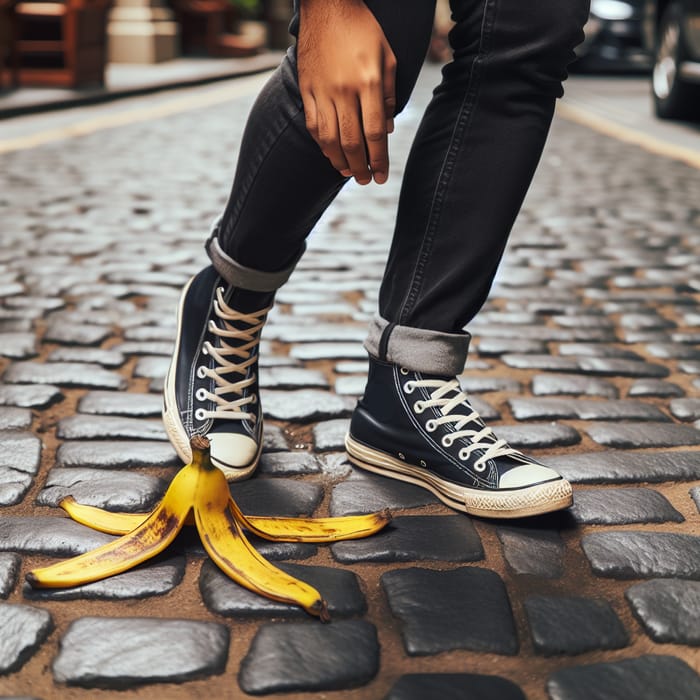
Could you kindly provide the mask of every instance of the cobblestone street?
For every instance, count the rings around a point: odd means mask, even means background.
[[[388,250],[404,158],[439,69],[429,65],[392,138],[392,176],[384,187],[349,185],[320,222],[293,277],[280,291],[262,342],[262,402],[266,417],[265,451],[257,476],[230,488],[245,513],[339,515],[391,508],[396,518],[386,531],[368,539],[325,545],[267,543],[260,547],[287,570],[318,587],[330,603],[331,625],[243,590],[214,568],[195,536],[184,533],[164,556],[131,572],[74,589],[33,590],[23,581],[26,572],[111,540],[66,518],[56,504],[69,493],[80,502],[116,511],[143,512],[155,506],[180,463],[161,426],[161,391],[174,336],[175,309],[181,286],[208,261],[202,247],[211,222],[226,202],[244,122],[261,77],[237,99],[216,100],[226,85],[193,89],[191,105],[106,128],[94,128],[0,156],[0,697],[72,700],[111,698],[238,698],[284,692],[284,697],[360,700],[698,700],[700,692],[700,170],[558,118],[487,304],[469,329],[475,338],[462,382],[482,416],[509,442],[556,468],[574,484],[574,508],[555,515],[507,522],[473,518],[450,511],[426,490],[350,468],[342,448],[349,415],[364,387],[367,359],[362,346]]]

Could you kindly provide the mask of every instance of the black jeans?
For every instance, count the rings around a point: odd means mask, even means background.
[[[582,28],[588,16],[588,0],[450,0],[455,25],[449,36],[454,52],[419,126],[405,169],[394,236],[380,293],[378,315],[365,345],[371,354],[418,370],[454,374],[460,372],[466,358],[468,335],[462,330],[482,306],[488,294],[511,229],[540,158],[554,110],[575,47],[583,38]],[[257,99],[247,123],[230,200],[207,248],[216,266],[234,284],[237,268],[251,275],[261,272],[261,286],[279,287],[304,249],[304,239],[346,181],[323,155],[306,129],[297,80],[295,51],[292,47]],[[408,100],[424,58],[431,33],[435,0],[364,0],[381,25],[397,59],[397,100],[399,112]],[[291,30],[298,31],[298,13]]]

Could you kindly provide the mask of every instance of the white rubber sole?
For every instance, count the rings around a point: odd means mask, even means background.
[[[445,504],[456,510],[477,516],[495,518],[517,518],[547,513],[570,507],[574,501],[571,485],[563,478],[517,489],[497,491],[489,491],[461,486],[441,479],[436,475],[425,469],[401,461],[384,452],[371,448],[357,441],[348,433],[344,442],[351,462],[364,469],[389,477],[417,485],[429,490]]]
[[[181,332],[181,316],[185,297],[194,277],[188,281],[183,289],[178,306],[177,321],[177,334],[174,351],[164,383],[162,420],[169,439],[181,460],[186,464],[192,461],[192,454],[190,446],[190,439],[181,421],[177,405],[174,378],[178,357],[177,350],[180,346]],[[212,463],[224,473],[227,481],[232,482],[243,480],[249,478],[257,467],[262,451],[262,439],[253,462],[241,468],[235,468],[224,465],[212,457]]]

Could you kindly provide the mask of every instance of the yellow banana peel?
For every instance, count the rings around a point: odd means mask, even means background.
[[[171,543],[184,525],[195,525],[207,553],[222,571],[242,586],[277,601],[297,605],[324,621],[329,621],[328,606],[316,589],[284,572],[264,558],[247,539],[245,530],[268,540],[321,543],[366,537],[382,529],[392,519],[388,511],[373,514],[332,518],[294,518],[245,516],[231,497],[228,484],[222,472],[212,465],[209,455],[209,441],[200,435],[191,439],[192,461],[177,473],[159,505],[149,514],[114,513],[78,503],[70,496],[59,504],[73,520],[103,532],[121,535],[118,539],[89,552],[56,564],[27,572],[27,580],[33,587],[64,587],[84,584],[123,572],[159,554]]]

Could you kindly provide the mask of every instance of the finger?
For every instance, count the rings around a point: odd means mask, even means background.
[[[306,127],[314,140],[318,143],[318,115],[316,103],[312,93],[308,92],[306,93],[302,93],[302,98]]]
[[[341,145],[337,114],[334,105],[330,101],[324,102],[316,102],[318,125],[318,137],[317,141],[323,153],[330,161],[333,167],[346,177],[350,177],[351,173]]]
[[[396,57],[387,41],[384,46],[383,63],[383,94],[386,118],[390,121],[391,127],[389,133],[393,132],[393,121],[396,110]]]
[[[375,181],[380,185],[387,181],[389,166],[387,131],[387,121],[385,115],[382,85],[378,83],[366,88],[361,97],[362,117],[362,124],[367,151],[368,164]]]
[[[338,122],[340,130],[340,142],[347,163],[352,175],[360,185],[368,184],[371,180],[372,176],[368,166],[366,145],[361,122],[360,105],[356,99],[349,98],[336,107],[338,114]]]

